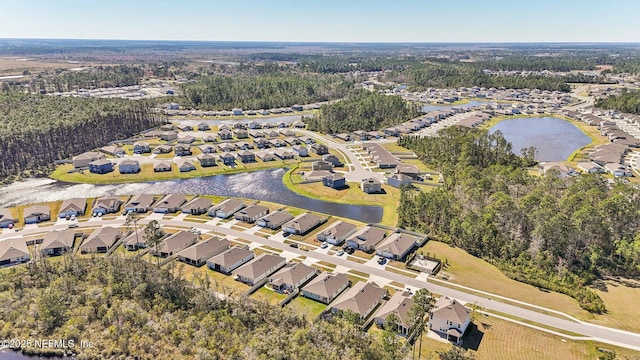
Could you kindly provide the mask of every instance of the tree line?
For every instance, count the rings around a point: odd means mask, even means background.
[[[348,97],[341,101],[328,105],[324,105],[320,108],[320,112],[314,117],[306,120],[307,126],[310,130],[333,134],[358,130],[363,130],[367,131],[378,130],[407,121],[420,115],[416,106],[396,96],[387,96],[379,93],[362,90],[352,91]]]
[[[76,71],[66,71],[47,80],[38,81],[38,90],[66,92],[84,88],[87,89],[130,86],[135,85],[139,85],[144,75],[144,71],[142,67],[138,66],[124,65],[116,66],[99,66],[95,68],[88,68]]]
[[[149,103],[142,101],[131,101],[123,99],[108,99],[57,97],[38,95],[0,94],[0,176],[16,175],[25,171],[50,166],[54,160],[63,159],[105,145],[114,140],[127,138],[143,130],[159,125],[161,121],[152,112]]]
[[[611,96],[605,99],[600,99],[596,101],[595,105],[601,108],[611,110],[616,110],[621,112],[628,113],[636,114],[640,115],[640,91],[626,91],[626,88],[621,95],[617,96]]]
[[[499,132],[491,134],[486,131],[461,127],[450,127],[440,132],[437,138],[402,137],[398,144],[414,151],[422,161],[442,171],[445,187],[418,193],[403,189],[398,210],[399,226],[426,232],[439,239],[459,247],[498,266],[509,277],[543,288],[567,294],[575,298],[584,309],[599,313],[605,311],[604,304],[595,291],[589,287],[605,276],[638,276],[640,272],[640,192],[632,186],[619,182],[611,186],[599,175],[587,174],[576,177],[562,178],[552,171],[543,177],[531,176],[524,167],[530,164],[532,151],[527,150],[528,159],[514,155],[510,145]]]
[[[228,110],[233,108],[254,109],[267,109],[319,102],[341,98],[352,88],[352,84],[339,76],[310,74],[274,73],[246,76],[239,75],[231,76],[218,76],[196,77],[193,82],[182,85],[182,91],[184,96],[181,100],[181,104],[187,107],[205,110]]]

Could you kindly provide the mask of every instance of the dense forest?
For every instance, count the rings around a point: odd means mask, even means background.
[[[76,71],[66,71],[54,77],[49,80],[50,86],[55,91],[61,92],[70,91],[83,88],[88,89],[138,85],[142,79],[144,72],[142,68],[138,66],[119,65],[115,66],[88,68]],[[39,86],[40,89],[44,89],[44,86]]]
[[[584,309],[594,312],[604,312],[604,304],[594,291],[587,287],[605,276],[638,276],[640,270],[640,192],[631,185],[616,183],[610,186],[602,176],[590,174],[563,179],[552,173],[542,177],[530,176],[524,167],[530,164],[534,151],[526,150],[527,158],[513,155],[511,146],[499,132],[490,135],[486,130],[471,129],[463,127],[451,127],[440,131],[436,138],[403,137],[398,144],[413,150],[422,161],[442,171],[445,182],[445,187],[427,192],[402,191],[399,209],[399,226],[425,232],[463,249],[496,265],[510,277],[543,288],[565,293],[576,298]]]
[[[182,103],[185,107],[207,110],[229,110],[233,108],[252,109],[268,109],[282,107],[287,107],[297,104],[305,104],[343,98],[353,85],[339,76],[331,75],[270,73],[265,75],[243,76],[223,76],[201,77],[196,78],[195,82],[184,84],[182,88],[184,96]]]
[[[601,64],[611,60],[601,56],[547,56],[513,55],[499,59],[483,61],[479,63],[482,67],[492,70],[519,71],[541,71],[545,70],[559,72],[568,72],[574,70],[595,70],[597,64]]]
[[[631,113],[640,115],[640,91],[629,91],[631,92],[626,92],[618,96],[611,96],[605,99],[600,99],[596,101],[595,106],[605,109],[615,110],[627,113]]]
[[[416,117],[420,115],[416,106],[406,102],[397,96],[388,96],[375,92],[361,90],[352,92],[346,99],[330,105],[323,105],[318,115],[306,121],[310,130],[333,134],[358,130],[379,130],[385,127],[398,124]]]
[[[394,335],[383,331],[381,336],[374,336],[360,330],[360,326],[346,318],[336,317],[330,321],[312,321],[303,314],[244,298],[222,300],[216,291],[223,291],[205,276],[196,276],[189,282],[180,277],[181,270],[172,263],[161,268],[138,258],[84,258],[66,257],[54,263],[38,261],[28,267],[22,266],[4,270],[0,279],[0,337],[4,339],[65,339],[74,341],[78,359],[130,358],[143,359],[272,359],[331,360],[350,359],[383,360],[402,359],[408,350]],[[92,343],[93,347],[79,348],[79,340]]]
[[[0,94],[0,176],[16,175],[24,171],[50,166],[54,160],[61,159],[105,145],[111,141],[126,138],[145,129],[158,125],[160,122],[150,110],[149,104],[143,101],[131,101],[123,99],[101,99],[45,96],[40,95]]]

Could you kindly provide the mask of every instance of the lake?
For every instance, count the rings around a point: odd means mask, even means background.
[[[58,360],[73,359],[73,357],[51,357],[29,356],[25,355],[20,352],[6,349],[7,350],[0,350],[0,360]]]
[[[532,146],[537,148],[536,160],[541,161],[565,161],[574,151],[591,143],[591,139],[574,125],[567,121],[558,118],[550,117],[541,117],[539,118],[516,118],[502,121],[490,128],[490,132],[501,131],[507,141],[512,142],[514,154],[520,155],[520,149]]]
[[[298,194],[288,189],[282,182],[282,177],[287,169],[274,169],[229,175],[218,175],[199,178],[137,183],[114,184],[102,185],[66,183],[50,179],[31,179],[11,184],[0,188],[0,207],[12,206],[43,202],[49,202],[78,197],[90,198],[108,195],[151,194],[158,194],[177,193],[191,195],[214,195],[245,198],[268,201],[352,219],[364,222],[378,222],[382,219],[383,209],[377,206],[366,206],[342,204],[309,198]]]

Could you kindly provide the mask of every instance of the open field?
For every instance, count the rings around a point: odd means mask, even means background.
[[[474,354],[478,360],[490,359],[519,360],[559,359],[568,360],[596,359],[602,354],[596,349],[601,348],[614,351],[622,358],[635,359],[640,359],[640,353],[590,341],[573,341],[493,317],[478,315],[475,323],[471,324],[462,346]],[[426,358],[437,358],[436,351],[441,351],[449,349],[451,345],[423,336],[422,355]]]
[[[251,298],[261,301],[265,302],[272,305],[278,305],[279,302],[286,298],[287,295],[281,294],[263,286],[262,288],[261,288],[251,295]]]
[[[314,319],[323,312],[326,307],[326,305],[322,303],[312,300],[298,294],[290,303],[285,307],[304,315],[306,319],[310,321]]]

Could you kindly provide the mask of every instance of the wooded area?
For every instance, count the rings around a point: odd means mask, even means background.
[[[604,109],[615,110],[627,113],[631,113],[640,115],[640,91],[629,91],[631,92],[626,92],[618,96],[611,96],[605,99],[601,99],[597,100],[595,104],[596,106]]]
[[[184,96],[181,104],[189,108],[196,108],[204,110],[229,110],[233,108],[252,109],[267,109],[283,107],[289,107],[296,104],[306,104],[337,99],[344,97],[352,87],[351,83],[336,75],[296,74],[275,73],[271,74],[244,76],[219,76],[197,77],[194,82],[185,84],[181,86]]]
[[[601,175],[588,174],[577,177],[561,178],[554,172],[541,177],[529,175],[525,167],[531,160],[512,155],[511,147],[499,132],[490,135],[486,130],[471,129],[463,127],[450,127],[439,132],[439,136],[431,138],[403,137],[398,144],[413,150],[426,164],[443,172],[445,187],[426,192],[416,193],[403,188],[399,208],[399,226],[424,232],[461,248],[496,265],[510,277],[543,288],[564,293],[576,298],[584,309],[597,313],[605,311],[604,304],[597,294],[585,285],[595,285],[603,276],[636,276],[640,274],[640,192],[633,186],[618,182],[611,187]]]
[[[151,112],[149,104],[143,101],[131,101],[124,99],[107,99],[60,97],[38,95],[0,94],[0,172],[1,176],[16,175],[26,170],[33,170],[43,167],[51,167],[54,160],[66,158],[105,145],[111,141],[127,138],[143,130],[159,125],[161,121]]]
[[[394,335],[392,344],[361,330],[359,326],[344,318],[336,317],[331,321],[312,321],[306,315],[243,297],[221,300],[216,292],[226,292],[206,276],[196,275],[191,282],[181,279],[179,269],[172,269],[173,263],[161,268],[144,260],[120,257],[81,259],[65,256],[64,260],[53,263],[40,261],[24,266],[4,270],[0,279],[0,308],[4,309],[0,321],[0,336],[5,339],[59,339],[74,340],[79,359],[126,358],[149,359],[298,359],[303,360],[352,359],[375,360],[403,358],[408,351]],[[91,342],[93,347],[79,348],[79,340]],[[50,348],[43,351],[56,351]]]
[[[378,130],[418,117],[420,113],[415,105],[407,102],[396,96],[388,96],[375,92],[360,90],[353,92],[345,99],[330,105],[323,105],[318,115],[306,120],[308,129],[333,134],[358,130],[363,130],[367,131]]]

